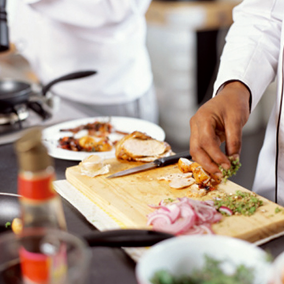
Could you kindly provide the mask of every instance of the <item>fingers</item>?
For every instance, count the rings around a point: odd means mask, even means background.
[[[191,118],[190,123],[191,132],[190,139],[190,152],[194,160],[203,166],[205,170],[212,174],[216,174],[220,175],[219,165],[226,169],[230,169],[230,162],[227,156],[239,157],[241,149],[242,129],[249,117],[249,96],[250,94],[247,88],[238,82],[235,84],[229,84],[215,97],[199,108],[195,115]],[[226,145],[226,154],[221,151],[220,146],[224,141]]]
[[[222,176],[219,166],[220,165],[227,169],[230,167],[230,162],[225,154],[220,150],[220,146],[222,141],[222,135],[216,135],[216,133],[213,126],[204,122],[204,125],[201,127],[199,123],[193,118],[190,122],[191,129],[190,144],[190,153],[192,156],[194,161],[202,165],[205,170],[220,177]]]
[[[227,156],[232,156],[235,158],[239,158],[240,152],[241,152],[242,138],[242,128],[240,127],[236,127],[236,125],[231,125],[231,127],[229,122],[227,128],[226,133],[226,148],[225,148]]]

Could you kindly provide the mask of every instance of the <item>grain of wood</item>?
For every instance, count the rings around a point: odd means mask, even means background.
[[[66,179],[83,194],[108,214],[121,222],[123,228],[147,228],[147,215],[154,210],[147,205],[152,204],[158,204],[162,199],[171,198],[183,197],[188,195],[189,189],[187,188],[177,190],[169,187],[169,182],[158,180],[158,177],[173,173],[180,172],[176,164],[165,167],[146,171],[118,178],[108,179],[105,177],[119,171],[143,164],[135,162],[120,162],[115,159],[111,159],[104,162],[111,165],[109,174],[92,178],[81,175],[79,166],[70,167],[66,169]],[[234,237],[254,243],[284,231],[284,208],[264,198],[257,196],[263,201],[263,205],[251,216],[236,216],[224,217],[221,222],[213,225],[213,229],[216,234]],[[248,190],[228,180],[225,184],[219,184],[218,191],[229,193],[235,193],[236,190],[247,191]],[[217,193],[214,191],[204,198],[210,199]],[[282,210],[278,213],[275,213],[276,206]]]

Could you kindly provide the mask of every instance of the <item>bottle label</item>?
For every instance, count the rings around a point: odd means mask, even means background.
[[[23,279],[25,284],[62,284],[66,283],[67,277],[67,267],[66,246],[62,244],[58,252],[52,255],[48,255],[40,253],[36,253],[27,251],[24,247],[21,247],[19,252],[20,258],[21,267]]]
[[[54,174],[49,174],[45,176],[35,176],[31,178],[27,178],[24,174],[19,174],[18,177],[18,192],[22,197],[30,199],[36,201],[40,201],[47,200],[56,196],[57,194],[53,187]]]

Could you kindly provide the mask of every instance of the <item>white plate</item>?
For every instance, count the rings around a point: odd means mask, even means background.
[[[60,129],[74,128],[78,126],[97,121],[102,121],[107,122],[110,118],[110,122],[116,130],[125,132],[130,133],[137,130],[145,133],[155,139],[162,141],[164,141],[165,137],[165,133],[163,129],[157,125],[153,123],[140,119],[125,117],[96,117],[79,119],[58,124],[44,129],[42,133],[44,145],[47,147],[49,155],[55,158],[63,159],[68,160],[80,161],[91,154],[95,154],[101,156],[106,159],[115,157],[115,149],[107,152],[86,152],[82,151],[78,152],[69,150],[62,149],[58,147],[58,140],[65,136],[71,136],[74,134],[71,132],[60,132]],[[111,134],[110,137],[111,140],[116,140],[120,137],[116,134]],[[75,135],[77,137],[86,135],[86,131],[81,131]]]

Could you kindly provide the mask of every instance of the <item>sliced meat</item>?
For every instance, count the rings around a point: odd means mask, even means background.
[[[149,162],[161,157],[171,155],[172,153],[170,145],[166,142],[157,140],[146,134],[138,131],[135,131],[121,139],[116,145],[116,150],[115,154],[118,159],[133,161]]]
[[[167,145],[165,142],[161,142],[157,140],[151,139],[146,140],[136,139],[129,139],[125,141],[123,145],[125,151],[130,155],[138,157],[151,156],[157,156],[161,155],[166,151]]]
[[[162,176],[158,177],[158,180],[161,180],[170,181],[169,185],[171,188],[180,189],[193,185],[195,183],[195,179],[193,178],[192,177],[192,173],[174,173],[176,174],[171,174],[164,176]]]
[[[187,187],[195,183],[195,180],[192,178],[187,179],[183,178],[182,179],[176,178],[172,180],[169,185],[171,188],[180,189]]]

